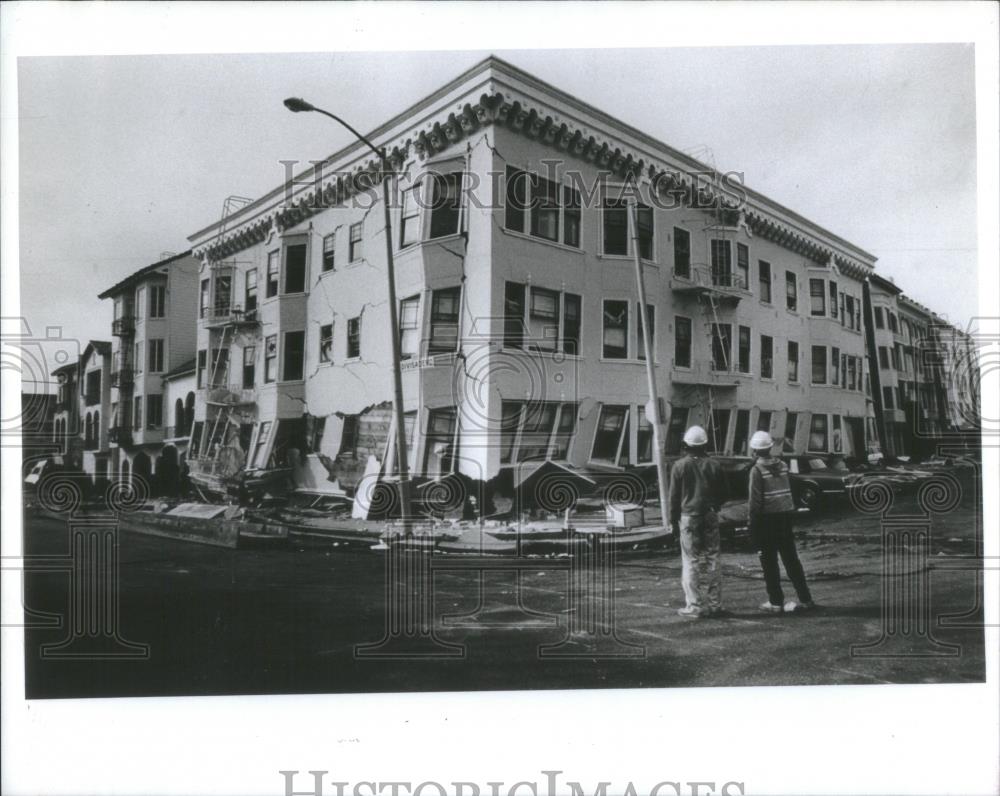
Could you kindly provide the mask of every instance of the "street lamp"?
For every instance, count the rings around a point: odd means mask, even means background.
[[[396,435],[396,464],[398,471],[403,531],[406,537],[411,536],[411,499],[404,416],[397,302],[396,297],[390,206],[390,185],[393,175],[385,148],[378,148],[349,124],[332,113],[314,106],[302,99],[293,97],[284,100],[284,106],[293,112],[316,112],[333,119],[349,131],[378,157],[381,164],[387,265],[387,281],[394,396],[393,404]]]

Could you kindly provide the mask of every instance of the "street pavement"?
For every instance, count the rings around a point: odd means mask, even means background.
[[[911,535],[890,578],[883,574],[880,520],[842,507],[804,522],[800,551],[819,609],[808,614],[763,615],[756,608],[766,597],[755,554],[739,539],[727,541],[723,555],[725,618],[689,621],[675,614],[683,604],[677,552],[620,554],[613,567],[590,567],[578,558],[482,559],[442,555],[398,560],[432,567],[433,589],[425,595],[427,616],[387,613],[387,584],[404,582],[387,574],[388,552],[304,537],[282,548],[233,550],[130,534],[118,538],[117,634],[126,641],[149,645],[147,658],[42,658],[40,647],[70,638],[72,626],[26,630],[26,688],[28,697],[127,696],[498,689],[976,682],[985,677],[976,551],[978,497],[966,491],[958,509],[933,517],[929,555],[921,558],[918,539]],[[25,600],[31,623],[43,612],[66,615],[71,579],[61,570],[25,574]],[[65,522],[29,516],[25,524],[28,556],[66,556],[69,536]],[[929,627],[923,626],[912,602],[902,585],[927,597]],[[390,625],[426,631],[379,646]],[[887,622],[902,604],[910,624]],[[899,514],[915,510],[904,499]]]

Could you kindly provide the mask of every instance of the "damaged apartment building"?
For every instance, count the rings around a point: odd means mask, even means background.
[[[648,295],[657,387],[663,403],[667,453],[676,453],[685,427],[703,423],[717,452],[744,454],[753,431],[767,428],[789,450],[863,455],[875,443],[863,325],[863,285],[875,266],[874,256],[746,187],[739,204],[697,177],[705,165],[492,56],[368,135],[389,153],[400,194],[391,211],[409,464],[414,477],[431,479],[455,471],[482,482],[530,463],[552,460],[583,468],[627,468],[652,462],[652,433],[644,408],[648,398],[632,247],[622,186],[629,180],[651,183],[682,201],[646,203],[638,209],[637,239]],[[378,162],[361,143],[351,143],[325,162],[257,200],[229,201],[221,219],[188,238],[200,266],[197,309],[196,396],[189,462],[192,478],[209,487],[241,475],[246,480],[292,477],[301,491],[352,493],[365,473],[393,473],[392,365],[387,304],[385,227],[378,189]]]

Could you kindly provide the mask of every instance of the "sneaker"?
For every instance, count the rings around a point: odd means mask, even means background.
[[[704,614],[700,608],[691,606],[687,606],[678,610],[677,612],[680,617],[691,619],[700,619]]]
[[[805,601],[801,602],[789,601],[784,605],[784,611],[789,613],[800,612],[805,612],[813,610],[818,606],[812,601]]]
[[[768,601],[763,603],[759,606],[760,610],[767,613],[781,613],[783,609],[781,605],[776,605]]]

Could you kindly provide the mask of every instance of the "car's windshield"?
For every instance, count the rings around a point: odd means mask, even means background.
[[[808,460],[809,468],[812,470],[823,470],[827,469],[827,464],[821,459],[817,458],[813,458]]]

